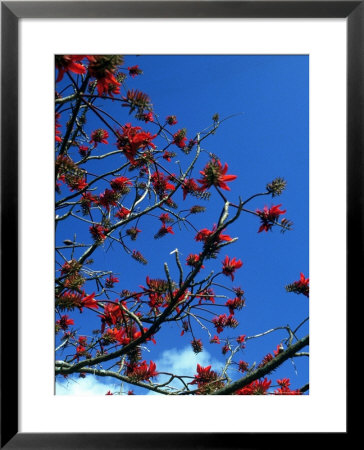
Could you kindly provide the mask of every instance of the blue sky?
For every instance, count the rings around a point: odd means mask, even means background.
[[[285,285],[299,279],[300,271],[309,277],[309,145],[309,59],[307,55],[212,55],[125,56],[125,67],[138,64],[143,71],[143,75],[127,80],[127,88],[141,90],[150,96],[154,110],[162,120],[168,115],[177,115],[178,124],[169,129],[174,132],[183,127],[187,129],[187,137],[191,138],[211,124],[211,117],[217,112],[221,118],[232,116],[221,124],[216,133],[203,141],[203,149],[218,155],[222,162],[229,165],[228,173],[237,175],[237,179],[229,184],[231,191],[226,194],[229,200],[236,203],[240,197],[245,199],[258,192],[264,192],[266,184],[279,176],[287,180],[287,188],[283,195],[273,199],[267,196],[254,199],[246,206],[252,210],[282,203],[282,208],[287,210],[286,217],[293,221],[293,230],[282,234],[277,227],[271,232],[257,233],[260,219],[246,212],[226,232],[239,240],[222,250],[217,259],[205,265],[206,274],[221,267],[221,260],[227,255],[241,259],[245,265],[237,271],[233,284],[227,277],[220,278],[219,282],[230,286],[240,286],[245,290],[246,306],[235,314],[240,323],[236,330],[228,329],[220,334],[220,339],[240,335],[252,336],[273,328],[289,324],[293,329],[308,316],[308,298],[285,292]],[[187,255],[201,251],[201,244],[194,241],[194,233],[174,227],[175,235],[168,235],[159,240],[152,239],[161,223],[154,218],[146,218],[137,226],[143,229],[133,247],[140,250],[149,262],[147,266],[140,265],[117,247],[116,243],[105,253],[108,243],[93,254],[93,269],[112,270],[120,280],[116,290],[137,290],[139,285],[145,285],[145,277],[164,278],[163,263],[168,262],[172,276],[177,274],[171,251],[178,247],[183,261]],[[205,352],[195,356],[190,349],[191,334],[180,336],[180,328],[166,324],[157,335],[157,345],[148,342],[148,352],[144,352],[143,359],[158,361],[160,367],[166,366],[168,361],[184,361],[184,369],[190,371],[199,362],[218,371],[225,361],[219,345],[209,344],[208,334],[194,325],[195,334],[204,344]],[[267,353],[271,353],[287,334],[282,330],[260,338],[249,340],[244,351],[236,358],[252,363],[259,362]],[[308,358],[303,357],[288,361],[271,376],[272,380],[285,377],[291,378],[292,388],[299,388],[308,382]],[[222,206],[221,200],[214,192],[210,201],[195,201],[188,197],[186,209],[196,203],[207,207],[206,213],[195,218],[194,223],[197,229],[205,227],[210,228],[217,222]],[[59,224],[56,234],[56,245],[77,233],[77,242],[90,242],[87,225],[74,219]],[[116,102],[107,101],[107,111],[123,124],[129,122],[154,132],[153,125],[139,122]],[[99,319],[90,313],[70,313],[81,333],[88,335],[99,326]],[[121,164],[119,155],[89,166],[89,170],[110,170],[110,164]],[[90,114],[86,126],[87,134],[97,128],[105,128],[98,118]],[[116,149],[112,134],[108,146],[100,144],[93,154],[100,154]],[[194,173],[196,179],[209,157],[204,153]],[[188,158],[177,149],[179,163],[186,168]],[[298,337],[303,337],[309,331],[307,322],[299,331]],[[178,167],[173,160],[168,165],[169,170],[177,172]],[[86,286],[88,294],[95,291],[95,285]],[[56,86],[58,90],[66,85],[66,78]],[[62,132],[68,112],[62,114]],[[216,308],[219,314],[227,312],[227,308]],[[103,383],[115,384],[113,380],[99,380]],[[61,198],[70,192],[63,187]],[[91,382],[77,379],[77,385]],[[63,359],[66,353],[57,355],[57,359]],[[103,184],[97,194],[106,188]],[[194,372],[183,374],[193,376]]]

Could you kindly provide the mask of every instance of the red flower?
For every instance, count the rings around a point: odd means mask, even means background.
[[[159,217],[159,221],[160,219],[163,224],[165,224],[167,222],[172,222],[173,220],[169,215],[168,213],[162,213]]]
[[[217,159],[213,159],[208,162],[203,171],[200,171],[200,174],[204,177],[200,180],[196,180],[202,185],[200,189],[202,192],[212,186],[219,187],[225,190],[230,190],[226,183],[234,180],[238,177],[235,175],[226,175],[228,168],[226,162],[223,169],[221,162]]]
[[[209,394],[223,387],[224,385],[223,381],[219,380],[219,377],[217,373],[211,370],[211,366],[203,367],[197,364],[197,373],[194,377],[194,380],[188,384],[197,384],[199,391],[197,394]]]
[[[100,194],[98,203],[102,206],[108,211],[110,211],[110,206],[117,206],[118,204],[117,202],[120,196],[120,195],[117,191],[113,190],[105,189],[104,193]]]
[[[89,295],[82,298],[81,303],[80,311],[82,312],[82,308],[85,307],[93,309],[98,309],[98,306],[97,302],[94,297],[95,295],[95,293],[93,293]]]
[[[136,381],[146,381],[158,375],[158,372],[156,372],[156,365],[152,360],[148,366],[145,360],[140,363],[134,364],[130,363],[126,363],[127,368],[125,374],[133,380]]]
[[[195,354],[199,353],[203,351],[203,345],[200,339],[194,339],[191,343],[193,350]]]
[[[69,188],[70,188],[71,191],[84,189],[88,185],[85,179],[81,176],[74,176],[76,177],[71,177],[66,180]]]
[[[288,378],[285,378],[277,380],[277,383],[283,388],[288,388],[290,385],[290,379]]]
[[[240,346],[241,348],[245,348],[245,339],[246,335],[240,335],[236,340],[237,343],[241,345]]]
[[[222,348],[221,351],[222,349],[222,354],[225,355],[226,355],[227,352],[230,351],[230,347],[229,344],[225,344]]]
[[[176,154],[172,152],[170,152],[166,150],[166,152],[165,150],[162,156],[162,158],[169,162],[170,162],[172,157],[176,156]]]
[[[263,230],[267,232],[269,230],[273,227],[274,223],[275,222],[276,222],[280,215],[284,214],[287,210],[280,210],[279,207],[283,205],[280,204],[278,205],[274,205],[270,208],[269,209],[266,205],[262,211],[258,209],[257,208],[256,212],[260,217],[261,221],[261,225],[258,231],[258,233],[262,232]]]
[[[195,237],[195,240],[198,241],[206,242],[206,240],[216,231],[216,227],[215,224],[212,230],[207,230],[209,229],[205,228],[199,231]],[[232,239],[230,236],[222,234],[220,232],[216,239],[218,242],[225,241],[231,241]]]
[[[228,256],[226,256],[223,262],[223,266],[222,273],[227,276],[230,276],[233,281],[234,279],[234,273],[237,269],[241,268],[243,264],[241,260],[236,260],[236,258],[235,257],[231,259],[230,260]]]
[[[83,210],[87,213],[89,210],[92,204],[97,202],[97,200],[90,192],[86,192],[82,194],[81,199],[81,205]]]
[[[116,217],[122,220],[126,218],[130,213],[130,210],[124,207],[123,207],[115,214],[115,218]]]
[[[235,297],[234,299],[228,299],[225,304],[229,309],[229,313],[232,315],[234,315],[234,311],[236,310],[240,310],[245,304],[245,300],[243,298],[239,297]]]
[[[290,388],[280,388],[272,392],[276,395],[302,395],[302,393],[299,389],[295,390],[291,390]]]
[[[153,112],[151,111],[147,112],[149,113],[144,113],[140,115],[140,119],[141,119],[147,123],[149,122],[153,122],[154,118],[153,117]]]
[[[121,176],[112,180],[111,179],[110,185],[113,190],[120,192],[123,194],[125,194],[129,192],[129,186],[132,186],[132,182],[126,177]]]
[[[241,362],[240,360],[238,364],[239,368],[239,372],[240,371],[243,373],[247,371],[249,365],[248,363],[241,360]]]
[[[264,380],[256,380],[239,390],[234,394],[238,395],[265,395],[271,384],[271,380],[268,381],[265,377]]]
[[[143,73],[141,69],[140,70],[138,65],[134,65],[136,66],[128,67],[127,70],[129,71],[129,75],[134,78],[134,77]]]
[[[147,260],[145,258],[139,251],[133,249],[132,256],[134,259],[142,264],[146,265],[147,264]]]
[[[108,230],[101,225],[99,224],[95,224],[97,225],[90,226],[89,230],[94,240],[100,242],[106,239],[106,235],[105,234]]]
[[[120,280],[112,275],[110,275],[107,279],[106,277],[105,284],[106,288],[113,288],[115,283],[118,283],[119,281]]]
[[[222,332],[227,323],[227,318],[226,314],[222,314],[212,319],[212,323],[213,323],[215,327],[217,332],[220,333]]]
[[[195,237],[196,242],[197,241],[200,241],[205,242],[213,233],[213,231],[209,230],[206,228],[204,228],[199,231]]]
[[[104,311],[102,315],[97,315],[101,318],[102,324],[101,331],[103,334],[105,326],[105,323],[109,325],[109,326],[114,325],[119,321],[122,316],[120,307],[119,303],[107,303],[104,307]]]
[[[136,240],[137,236],[141,231],[141,230],[134,226],[126,230],[126,233],[130,236],[132,240]]]
[[[200,299],[198,305],[202,305],[202,301],[211,301],[211,303],[215,304],[215,294],[213,290],[214,289],[208,288],[201,291],[197,294],[196,293],[196,298],[198,298]]]
[[[97,144],[98,146],[98,143],[108,144],[108,141],[106,140],[109,136],[108,132],[106,130],[102,129],[96,129],[98,130],[94,130],[91,134],[91,138],[90,143],[94,143],[96,148]]]
[[[220,340],[218,336],[216,335],[214,335],[213,338],[210,339],[210,343],[213,343],[220,344]]]
[[[173,125],[177,124],[177,119],[175,115],[170,115],[166,117],[166,121],[169,125]]]
[[[90,64],[88,68],[90,76],[96,78],[97,82],[97,87],[99,95],[107,94],[112,92],[116,94],[120,93],[119,88],[121,84],[115,77],[115,72],[118,65],[121,64],[122,60],[119,56],[113,55],[99,55],[95,56],[87,56]]]
[[[188,194],[192,194],[199,191],[199,186],[198,186],[193,178],[189,179],[186,178],[183,183],[182,187],[183,193],[183,200],[185,200],[187,195]]]
[[[162,237],[169,233],[172,234],[174,234],[172,227],[172,226],[165,227],[167,226],[163,223],[162,226],[154,236],[154,238],[156,238],[157,239]]]
[[[78,148],[80,156],[85,157],[87,157],[88,156],[90,152],[89,147],[81,145]]]
[[[258,368],[264,367],[267,364],[274,359],[273,355],[270,353],[268,353],[263,359],[261,363],[258,366]]]
[[[63,79],[64,73],[70,71],[77,74],[86,74],[86,69],[83,65],[79,63],[84,57],[83,55],[56,55],[55,60],[55,65],[59,72],[56,81],[57,83]]]
[[[189,326],[188,321],[184,321],[186,320],[182,321],[182,327],[181,336],[183,336],[185,332],[188,332],[189,330]]]
[[[282,344],[278,344],[276,350],[274,350],[274,356],[276,356],[284,351],[284,348]]]
[[[191,254],[187,256],[186,261],[186,265],[193,267],[196,267],[200,260],[200,255],[196,254]],[[204,267],[202,264],[200,268],[203,269]]]
[[[211,365],[204,368],[198,364],[197,365],[197,375],[194,375],[194,380],[189,384],[197,384],[199,388],[203,385],[215,379],[216,379],[216,372],[209,370],[211,369]]]
[[[152,141],[157,135],[152,135],[148,132],[138,131],[142,129],[139,127],[132,127],[130,123],[128,123],[122,127],[122,133],[119,131],[118,136],[117,145],[118,149],[122,150],[130,162],[134,163],[138,150],[142,150],[148,147],[155,149],[156,147]]]
[[[60,318],[62,319],[57,320],[56,323],[58,326],[60,328],[65,331],[66,330],[67,330],[70,325],[74,325],[74,321],[75,320],[67,318],[70,316],[66,315],[64,315]]]
[[[61,135],[61,132],[57,129],[61,127],[62,126],[58,123],[59,117],[60,119],[60,115],[61,114],[57,113],[55,115],[55,138],[56,142],[62,142],[62,138],[58,135]]]
[[[180,148],[183,149],[186,145],[187,140],[186,133],[186,129],[179,129],[173,136],[173,140],[172,144],[174,144]]]
[[[309,278],[306,279],[303,273],[300,273],[300,280],[293,282],[293,283],[286,286],[286,290],[289,292],[293,292],[297,294],[302,294],[308,297],[309,297]]]

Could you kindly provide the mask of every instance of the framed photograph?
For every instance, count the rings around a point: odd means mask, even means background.
[[[278,435],[281,445],[293,433],[309,438],[314,433],[348,435],[347,304],[362,267],[352,255],[362,248],[362,125],[363,6],[361,1],[227,1],[167,1],[56,2],[1,2],[1,448],[215,448],[248,448]],[[332,376],[333,360],[341,376]]]

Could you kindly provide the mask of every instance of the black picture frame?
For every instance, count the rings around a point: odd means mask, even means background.
[[[18,210],[19,196],[17,183],[18,177],[18,23],[21,18],[169,18],[347,18],[347,238],[347,294],[346,303],[348,312],[349,299],[354,297],[357,284],[363,273],[363,189],[364,97],[364,1],[289,1],[236,1],[95,1],[89,2],[75,1],[26,1],[1,1],[1,269],[1,379],[1,448],[12,449],[140,449],[148,448],[198,449],[259,448],[263,439],[271,443],[267,448],[277,445],[285,447],[293,436],[273,436],[267,432],[260,435],[250,433],[18,433],[18,344],[16,337],[19,331],[16,321],[17,316],[19,243],[16,238],[18,230]],[[347,414],[347,433],[337,433],[336,441],[340,446],[340,438],[349,436],[349,422]],[[312,438],[311,432],[300,437],[300,443]],[[12,346],[7,345],[8,332],[12,337]],[[11,240],[7,231],[11,229]],[[318,435],[314,435],[316,445]]]

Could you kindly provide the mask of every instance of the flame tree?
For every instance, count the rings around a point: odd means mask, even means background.
[[[111,377],[121,388],[108,394],[129,394],[152,391],[166,395],[197,395],[302,394],[308,391],[308,384],[293,387],[288,377],[273,379],[273,372],[288,360],[307,355],[308,337],[300,333],[308,318],[298,317],[294,327],[285,324],[262,331],[257,320],[257,334],[246,336],[238,322],[243,319],[246,300],[243,287],[235,285],[235,277],[243,268],[243,259],[234,254],[234,244],[239,237],[230,233],[231,226],[247,214],[255,217],[258,233],[294,231],[282,204],[275,199],[285,191],[286,181],[281,177],[268,181],[261,191],[246,198],[234,192],[237,176],[231,171],[227,162],[210,150],[215,134],[220,132],[226,119],[216,114],[206,121],[206,127],[191,136],[173,113],[162,117],[154,108],[149,95],[141,90],[128,88],[128,84],[143,73],[139,65],[128,66],[121,55],[57,55],[55,59],[56,75],[55,109],[56,270],[55,281],[56,377]],[[206,345],[219,346],[225,363],[221,369],[196,364],[195,375],[159,371],[155,361],[147,357],[151,347],[158,345],[165,329],[177,336],[190,336],[189,343],[196,354],[204,351]],[[286,334],[269,352],[252,363],[244,360],[244,351],[250,340],[263,337],[279,330]],[[169,253],[170,258],[159,267],[145,256],[141,235],[146,234],[158,244],[167,239],[177,248]],[[286,291],[309,297],[309,279],[303,273],[285,285]],[[179,249],[178,233],[181,229],[190,239],[191,251],[184,255]],[[122,285],[139,274],[136,264],[148,272],[133,289]],[[212,204],[215,218],[212,224],[203,220],[207,204]],[[117,253],[119,271],[107,266],[111,252]],[[265,197],[271,200],[254,209],[250,204]]]

